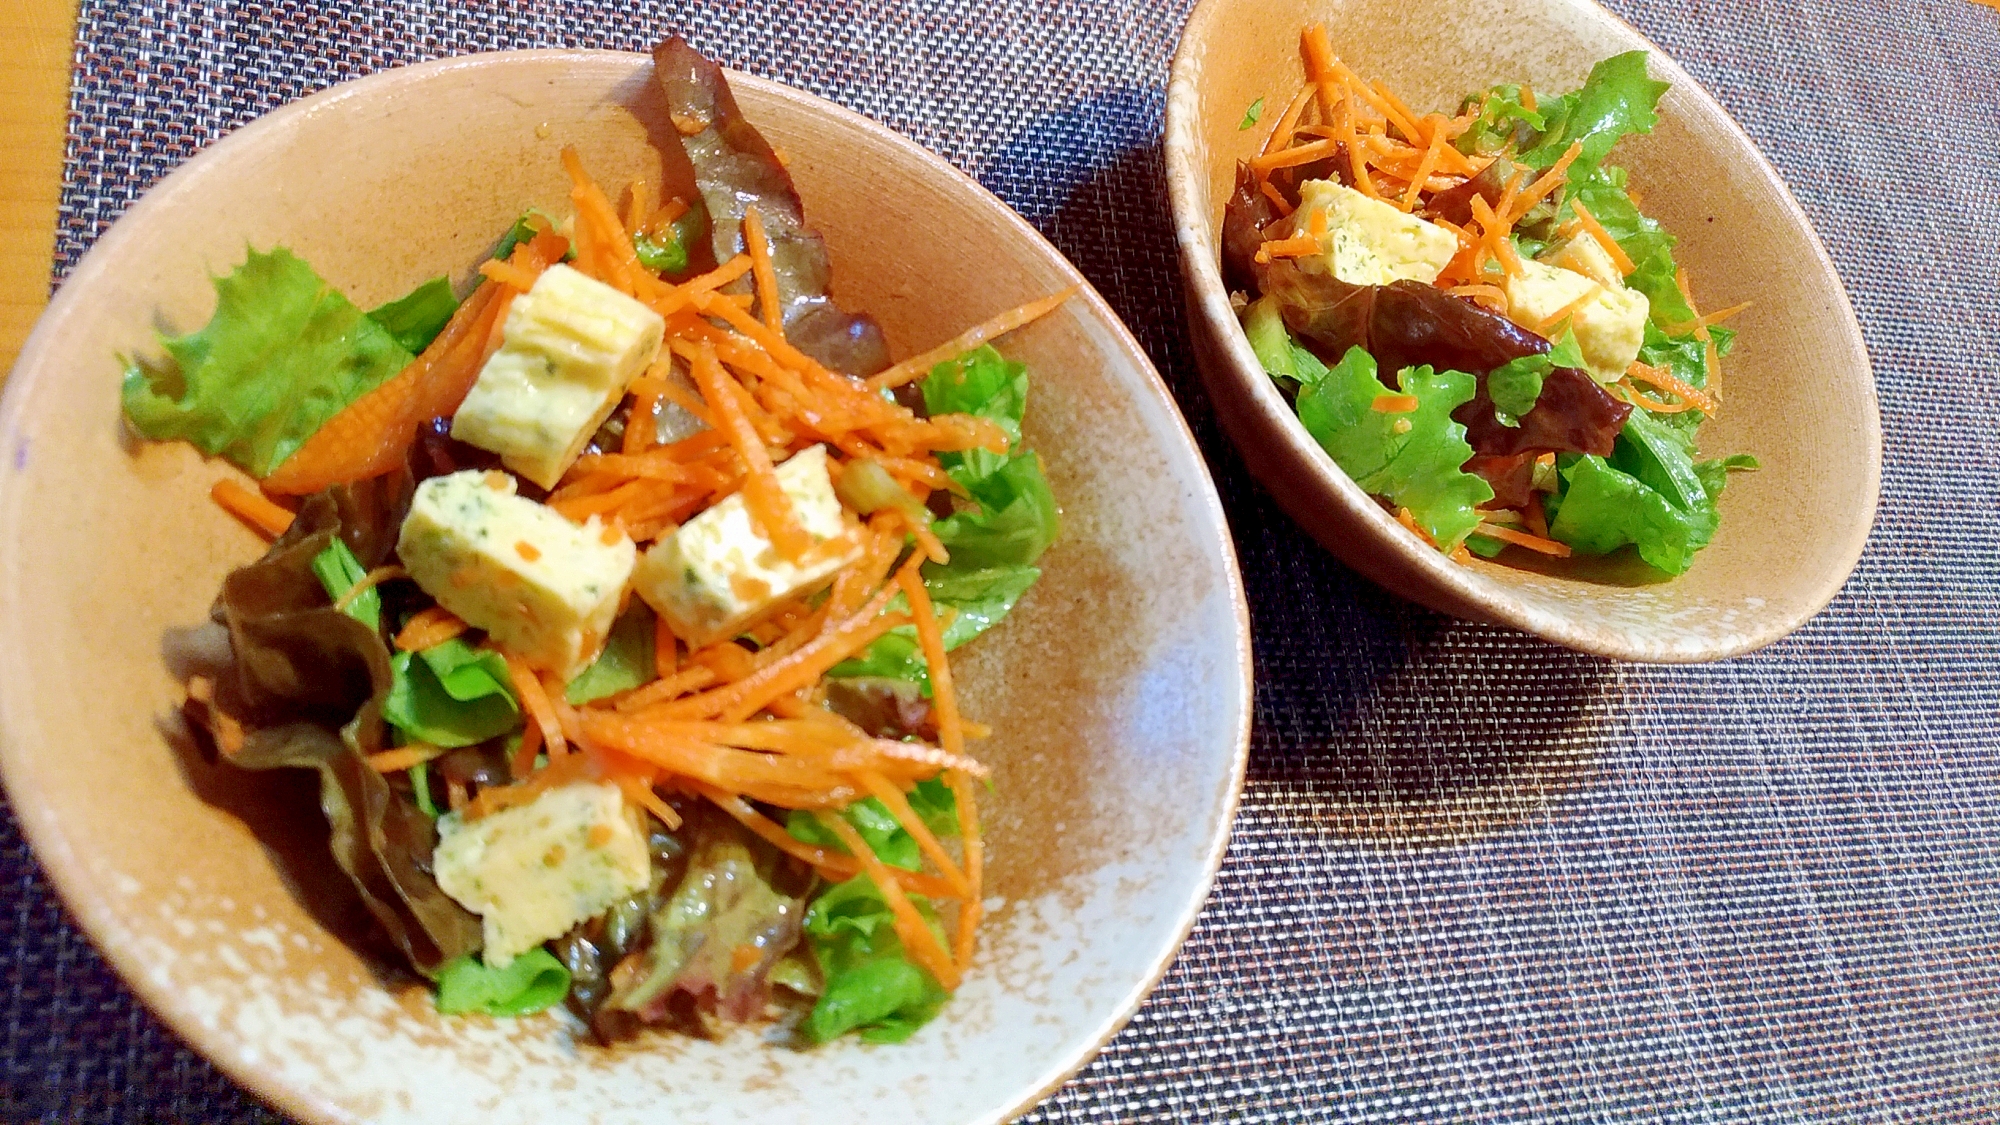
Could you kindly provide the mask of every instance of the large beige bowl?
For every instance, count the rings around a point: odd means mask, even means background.
[[[1573,648],[1624,659],[1671,662],[1712,660],[1757,649],[1796,629],[1829,601],[1855,566],[1874,516],[1880,468],[1880,420],[1865,348],[1841,282],[1802,211],[1750,140],[1693,78],[1630,27],[1587,0],[1537,0],[1501,5],[1427,0],[1203,0],[1186,25],[1173,68],[1166,109],[1165,160],[1197,357],[1216,410],[1255,474],[1294,518],[1356,570],[1403,596],[1456,616],[1511,625]],[[1603,57],[1637,48],[1651,50],[1651,73],[1672,83],[1653,135],[1627,139],[1613,155],[1643,193],[1647,211],[1681,239],[1677,253],[1704,308],[1755,301],[1732,325],[1741,334],[1725,369],[1726,410],[1701,430],[1705,455],[1753,451],[1764,471],[1734,477],[1721,501],[1721,530],[1686,575],[1666,582],[1628,555],[1522,570],[1498,563],[1454,564],[1406,533],[1321,451],[1260,367],[1231,310],[1219,270],[1218,233],[1238,161],[1253,156],[1303,77],[1298,38],[1304,25],[1326,22],[1335,51],[1364,77],[1384,80],[1416,109],[1454,111],[1462,94],[1507,80],[1551,92],[1574,88]],[[1259,127],[1238,129],[1247,107],[1260,97],[1268,108]]]
[[[1222,853],[1246,755],[1250,680],[1246,607],[1222,513],[1189,434],[1144,354],[1093,291],[1003,345],[1034,371],[1028,438],[1042,453],[1065,511],[1064,537],[1012,620],[965,651],[960,670],[969,711],[997,731],[978,751],[996,770],[989,839],[996,912],[964,987],[939,1020],[901,1047],[842,1042],[808,1054],[770,1048],[748,1031],[720,1043],[667,1038],[610,1052],[577,1043],[566,1017],[440,1020],[424,992],[344,945],[285,872],[317,820],[309,787],[282,815],[244,797],[270,780],[206,768],[175,749],[168,717],[180,700],[160,654],[166,631],[200,621],[224,572],[260,554],[260,543],[206,500],[208,485],[230,471],[176,444],[132,448],[120,438],[117,355],[151,347],[155,323],[183,330],[202,323],[214,303],[207,276],[240,262],[245,246],[289,245],[365,307],[442,270],[462,280],[524,206],[568,211],[558,146],[573,142],[603,183],[659,173],[648,129],[668,128],[642,55],[527,51],[426,64],[345,84],[269,115],[209,149],[159,185],[99,241],[54,300],[13,373],[0,414],[6,473],[0,480],[0,762],[13,803],[41,860],[81,923],[140,995],[224,1069],[289,1112],[314,1121],[385,1122],[992,1122],[1023,1110],[1082,1064],[1127,1018],[1171,959],[1204,899]],[[775,84],[737,77],[744,110],[788,156],[812,218],[830,242],[840,296],[879,317],[902,355],[933,345],[991,313],[1083,279],[1018,217],[947,164],[865,118]]]

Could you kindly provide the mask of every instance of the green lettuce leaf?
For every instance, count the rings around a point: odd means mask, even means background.
[[[872,797],[848,805],[841,813],[886,864],[908,870],[919,870],[922,860],[917,843],[879,799]],[[955,796],[941,778],[920,782],[906,794],[909,804],[933,834],[943,838],[959,835]],[[792,810],[785,825],[789,834],[804,842],[842,852],[847,850],[833,833],[824,827],[810,810]]]
[[[938,365],[919,384],[929,414],[969,414],[992,421],[1006,433],[1010,446],[1009,454],[997,454],[981,449],[939,454],[940,463],[963,483],[994,473],[1019,452],[1022,419],[1025,415],[1028,380],[1025,365],[1008,361],[989,345]]]
[[[1327,369],[1317,357],[1297,343],[1285,325],[1277,301],[1271,297],[1262,297],[1247,307],[1244,316],[1244,328],[1253,350],[1267,373],[1273,377],[1299,382],[1313,382],[1325,376]]]
[[[1558,366],[1583,367],[1585,362],[1573,332],[1566,331],[1549,352],[1521,357],[1489,372],[1487,379],[1488,391],[1495,405],[1497,418],[1504,425],[1519,427],[1518,418],[1533,409],[1540,396],[1545,377]]]
[[[1448,553],[1481,522],[1475,506],[1493,498],[1487,482],[1461,470],[1472,454],[1462,425],[1451,420],[1451,411],[1474,397],[1477,380],[1463,372],[1437,372],[1428,366],[1406,369],[1398,375],[1401,392],[1416,396],[1419,406],[1414,412],[1394,414],[1375,411],[1373,401],[1392,392],[1378,380],[1376,362],[1365,350],[1354,346],[1324,378],[1303,387],[1296,402],[1302,424],[1343,469],[1368,493],[1384,497],[1394,506],[1409,509],[1413,518]],[[1399,433],[1398,421],[1410,423]]]
[[[933,524],[932,529],[951,556],[948,565],[925,564],[922,575],[938,612],[948,618],[943,632],[947,651],[974,638],[1003,619],[1041,574],[1034,564],[1059,534],[1061,515],[1037,454],[1021,446],[1021,423],[1026,411],[1028,376],[1024,365],[1008,361],[989,345],[939,365],[919,384],[930,414],[969,414],[991,420],[1007,434],[1011,448],[1005,455],[979,449],[939,454],[947,473],[965,488],[973,505]],[[928,694],[929,679],[913,627],[903,627],[877,640],[862,655],[836,666],[829,674],[842,677],[881,676],[915,682]],[[894,608],[907,609],[899,594]]]
[[[243,265],[214,283],[219,301],[208,325],[191,334],[161,339],[170,362],[158,365],[129,362],[123,380],[121,400],[135,431],[152,440],[184,439],[210,454],[222,456],[260,479],[268,475],[330,417],[408,364],[413,356],[387,330],[336,291],[301,260],[282,247],[263,255],[251,249]]]
[[[572,976],[566,967],[544,948],[537,947],[513,959],[504,969],[492,969],[476,958],[465,955],[445,966],[438,978],[437,1007],[440,1013],[451,1015],[479,1012],[495,1016],[518,1017],[541,1011],[559,1003],[568,993]]]
[[[398,652],[391,658],[393,681],[383,708],[383,716],[409,740],[445,747],[469,746],[503,734],[520,724],[520,708],[511,689],[504,659],[496,652],[474,648],[459,636],[417,653]]]
[[[949,552],[953,564],[978,569],[1030,566],[1052,545],[1060,530],[1060,511],[1037,454],[1030,449],[1009,456],[993,473],[970,481],[952,472],[966,487],[977,509],[958,512],[933,524],[933,531]]]
[[[1239,131],[1246,131],[1255,126],[1261,118],[1266,99],[1260,96],[1247,108],[1238,126]]]
[[[1037,567],[1019,566],[973,569],[960,566],[955,555],[950,565],[925,564],[923,571],[926,587],[940,616],[947,618],[942,633],[947,652],[983,633],[1004,618],[1041,573]],[[829,674],[841,677],[881,676],[918,683],[927,696],[930,690],[928,671],[913,626],[902,626],[878,639],[862,655],[839,664]],[[907,602],[899,593],[888,608],[892,611],[907,610]]]
[[[824,976],[825,988],[802,1026],[810,1039],[823,1043],[857,1030],[865,1042],[900,1043],[935,1016],[951,995],[930,974],[908,958],[895,931],[892,914],[873,882],[863,875],[832,886],[813,901],[806,914],[803,932]],[[909,896],[942,942],[943,935],[928,901],[920,895]]]
[[[565,698],[570,704],[578,706],[643,685],[655,678],[656,669],[654,647],[655,623],[652,611],[636,599],[614,623],[603,650],[595,661],[565,687]]]
[[[336,602],[365,577],[367,571],[342,539],[336,537],[311,562],[311,570]],[[380,630],[381,601],[378,589],[372,586],[355,597],[344,609],[348,615],[371,627]]]
[[[1762,467],[1757,457],[1749,454],[1737,454],[1722,458],[1699,462],[1694,465],[1694,470],[1711,500],[1719,496],[1725,486],[1727,475],[1732,472],[1753,471]]]
[[[1622,168],[1601,167],[1592,174],[1572,180],[1571,200],[1581,202],[1634,263],[1642,264],[1674,247],[1676,239],[1655,221],[1642,213],[1626,191],[1627,176]],[[1667,254],[1664,262],[1666,287],[1673,289],[1673,267],[1671,255]],[[1574,208],[1566,203],[1558,218],[1563,223],[1575,216]]]
[[[1650,321],[1646,326],[1639,360],[1645,364],[1667,367],[1681,380],[1698,389],[1707,387],[1710,379],[1706,347],[1691,333],[1669,337]],[[1671,414],[1658,415],[1653,419],[1657,424],[1679,432],[1690,439],[1705,418],[1699,411],[1690,410]],[[1718,356],[1727,355],[1735,334],[1729,329],[1716,326],[1709,329],[1715,343]]]
[[[1534,146],[1523,151],[1517,160],[1533,168],[1546,168],[1554,164],[1577,141],[1583,149],[1569,168],[1568,179],[1572,185],[1588,177],[1604,160],[1618,140],[1633,133],[1649,133],[1657,122],[1655,106],[1670,84],[1648,78],[1646,52],[1633,51],[1603,59],[1593,67],[1584,85],[1558,99],[1537,103],[1545,125]]]
[[[1008,361],[989,345],[937,366],[919,385],[931,415],[962,413],[985,418],[997,424],[1009,437],[1009,452],[1001,455],[980,449],[938,455],[948,474],[966,489],[975,507],[938,521],[932,529],[951,554],[953,565],[973,569],[1032,565],[1059,533],[1059,510],[1037,454],[1021,445],[1021,421],[1025,414],[1028,383],[1026,366]]]
[[[1710,540],[1717,524],[1713,503],[1706,500],[1689,510],[1678,507],[1665,496],[1636,477],[1595,456],[1577,456],[1561,470],[1565,487],[1550,526],[1550,536],[1582,554],[1604,554],[1633,543],[1643,560],[1667,574],[1681,574],[1691,565],[1694,554]]]
[[[405,296],[369,311],[368,317],[387,329],[401,347],[414,355],[428,346],[442,330],[456,311],[459,303],[447,278],[440,276],[426,282]]]
[[[1482,94],[1467,97],[1464,107],[1481,106],[1481,112],[1467,131],[1454,142],[1460,150],[1469,154],[1490,154],[1499,152],[1524,124],[1536,136],[1547,127],[1547,120],[1541,112],[1525,108],[1522,99],[1522,88],[1518,85],[1497,85]]]
[[[1709,498],[1695,469],[1691,433],[1665,424],[1643,410],[1635,410],[1622,429],[1609,462],[1614,467],[1636,478],[1683,510],[1693,510],[1708,503]]]

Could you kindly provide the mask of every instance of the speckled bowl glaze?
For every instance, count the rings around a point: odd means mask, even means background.
[[[995,1122],[1022,1111],[1079,1067],[1129,1016],[1170,960],[1203,902],[1224,847],[1248,746],[1251,661],[1245,603],[1219,501],[1187,430],[1147,357],[1092,290],[1003,345],[1035,373],[1027,439],[1042,452],[1065,511],[1064,536],[1010,622],[965,650],[958,669],[968,710],[997,731],[978,751],[996,770],[988,840],[995,911],[965,985],[940,1019],[900,1047],[843,1042],[807,1054],[768,1047],[751,1031],[717,1043],[662,1037],[610,1051],[582,1044],[567,1017],[440,1019],[423,989],[342,941],[343,918],[315,905],[319,823],[307,774],[282,805],[262,796],[261,779],[203,765],[175,732],[179,692],[161,654],[165,634],[200,621],[223,574],[260,553],[259,542],[205,499],[211,482],[233,471],[180,445],[132,445],[120,429],[117,356],[152,347],[155,326],[184,331],[203,322],[214,304],[208,278],[241,262],[245,246],[289,245],[365,308],[441,271],[461,281],[525,205],[568,211],[558,147],[571,142],[604,184],[660,174],[650,135],[670,127],[643,55],[525,51],[441,61],[347,83],[270,114],[205,151],[154,189],[102,237],[57,296],[13,372],[0,413],[6,465],[0,483],[0,763],[15,810],[56,887],[113,964],[155,1009],[228,1072],[286,1111],[313,1122],[906,1122]],[[878,316],[901,355],[934,345],[991,313],[1083,279],[1051,246],[969,178],[878,124],[797,91],[736,76],[744,110],[787,155],[812,219],[830,242],[839,297]]]
[[[1750,140],[1694,79],[1633,29],[1588,0],[1547,0],[1473,6],[1444,0],[1202,0],[1186,24],[1172,71],[1166,110],[1165,160],[1196,353],[1215,407],[1254,473],[1295,519],[1350,566],[1394,592],[1451,615],[1509,625],[1583,651],[1631,660],[1696,663],[1753,651],[1798,628],[1832,598],[1855,566],[1873,520],[1880,472],[1880,422],[1868,356],[1841,282],[1801,209]],[[1734,478],[1720,501],[1721,529],[1687,574],[1667,581],[1629,555],[1539,563],[1518,549],[1501,562],[1452,563],[1405,532],[1318,447],[1259,365],[1229,305],[1219,268],[1218,233],[1238,162],[1255,154],[1303,77],[1298,37],[1308,23],[1326,22],[1335,51],[1364,77],[1384,80],[1417,109],[1454,111],[1463,93],[1507,80],[1551,92],[1575,87],[1598,59],[1636,48],[1650,50],[1652,74],[1671,82],[1653,135],[1627,139],[1613,155],[1645,197],[1646,210],[1681,239],[1676,254],[1704,308],[1755,301],[1732,325],[1741,333],[1724,371],[1725,409],[1701,431],[1705,455],[1753,451],[1765,469]],[[1239,129],[1247,107],[1262,96],[1268,111],[1258,127]]]

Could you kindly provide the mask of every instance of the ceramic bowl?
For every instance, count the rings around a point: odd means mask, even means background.
[[[441,61],[352,81],[277,111],[206,150],[156,187],[102,237],[56,296],[13,372],[0,413],[6,468],[0,486],[0,706],[5,784],[30,841],[78,920],[141,996],[227,1072],[289,1113],[314,1122],[738,1122],[750,1120],[994,1122],[1020,1112],[1078,1068],[1128,1017],[1166,966],[1202,904],[1221,857],[1245,761],[1251,661],[1245,603],[1219,501],[1187,429],[1143,352],[1094,291],[1003,343],[1035,373],[1027,439],[1042,452],[1066,519],[1039,586],[957,665],[968,710],[997,731],[980,752],[996,771],[988,840],[995,911],[965,985],[940,1019],[900,1047],[843,1042],[807,1053],[769,1047],[748,1030],[717,1043],[665,1036],[610,1051],[587,1045],[566,1016],[440,1019],[424,989],[351,948],[311,891],[323,838],[306,775],[301,803],[273,806],[261,779],[205,766],[174,737],[179,692],[161,657],[164,634],[201,621],[223,574],[260,554],[261,543],[205,499],[210,483],[233,471],[178,444],[135,445],[121,435],[118,356],[152,348],[154,330],[198,327],[214,306],[208,276],[233,268],[248,246],[288,245],[366,308],[442,271],[461,281],[526,205],[568,213],[558,148],[569,142],[607,185],[660,174],[650,134],[670,128],[645,56],[598,52],[518,52]],[[830,243],[838,296],[878,316],[900,355],[933,346],[992,313],[1083,279],[1021,219],[945,162],[865,118],[777,84],[735,76],[740,103],[788,158],[812,220]]]
[[[1508,5],[1469,5],[1441,0],[1203,0],[1186,25],[1172,70],[1166,110],[1165,161],[1197,357],[1215,407],[1253,472],[1296,520],[1353,568],[1396,593],[1451,615],[1513,626],[1575,649],[1631,660],[1691,663],[1745,653],[1791,633],[1827,603],[1853,570],[1873,520],[1879,481],[1880,427],[1872,375],[1858,326],[1835,270],[1796,202],[1747,136],[1695,80],[1636,31],[1587,0],[1538,0]],[[1575,88],[1598,59],[1637,48],[1651,51],[1651,73],[1671,83],[1653,134],[1625,139],[1613,156],[1643,192],[1647,211],[1681,239],[1676,254],[1704,308],[1754,301],[1731,325],[1741,332],[1725,368],[1726,408],[1701,431],[1704,454],[1754,452],[1764,470],[1734,477],[1720,502],[1721,530],[1687,573],[1668,582],[1627,553],[1522,569],[1496,562],[1453,563],[1405,532],[1322,452],[1259,365],[1232,311],[1219,269],[1218,232],[1238,161],[1254,155],[1303,77],[1299,33],[1312,22],[1326,23],[1335,52],[1365,78],[1384,80],[1415,109],[1454,112],[1463,93],[1507,80],[1550,92]],[[1258,97],[1269,109],[1258,128],[1238,128]]]

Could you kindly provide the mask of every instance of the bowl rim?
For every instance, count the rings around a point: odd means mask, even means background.
[[[1279,422],[1276,428],[1314,475],[1304,486],[1331,498],[1352,518],[1361,519],[1382,552],[1413,577],[1412,586],[1426,586],[1493,623],[1512,627],[1576,650],[1627,661],[1647,663],[1701,663],[1745,655],[1790,635],[1826,607],[1846,584],[1867,545],[1879,510],[1882,449],[1880,407],[1866,343],[1842,278],[1811,221],[1775,167],[1724,106],[1665,50],[1628,22],[1589,0],[1545,0],[1548,4],[1606,22],[1644,45],[1655,75],[1686,91],[1742,141],[1789,222],[1804,234],[1818,270],[1833,281],[1839,305],[1833,314],[1856,362],[1866,408],[1860,412],[1867,452],[1865,470],[1866,516],[1843,528],[1837,565],[1794,615],[1771,619],[1726,641],[1699,646],[1665,645],[1642,638],[1629,627],[1581,626],[1570,615],[1523,602],[1504,585],[1419,544],[1318,446],[1258,362],[1232,308],[1220,271],[1218,236],[1195,203],[1206,191],[1208,163],[1199,125],[1205,45],[1236,0],[1199,0],[1185,22],[1171,63],[1164,112],[1163,165],[1190,316],[1216,326],[1222,353],[1203,367],[1213,394],[1218,379],[1208,369],[1222,366],[1234,392],[1248,391],[1256,414]],[[1304,530],[1313,531],[1307,520],[1294,518]]]
[[[976,1122],[1003,1122],[1031,1109],[1083,1068],[1131,1019],[1173,963],[1207,902],[1227,851],[1246,773],[1254,711],[1254,667],[1249,609],[1232,532],[1206,460],[1159,370],[1116,312],[1070,259],[1001,199],[956,165],[882,122],[803,89],[726,67],[729,83],[867,131],[913,160],[957,181],[997,208],[1016,237],[1030,243],[1076,287],[1076,297],[1108,332],[1111,343],[1145,374],[1140,393],[1152,397],[1173,425],[1161,435],[1170,450],[1175,440],[1207,488],[1197,500],[1219,541],[1226,591],[1236,621],[1231,639],[1236,651],[1235,730],[1217,815],[1204,851],[1198,893],[1190,895],[1171,922],[1172,935],[1095,1027],[1057,1055],[1049,1067]],[[36,382],[51,376],[47,352],[60,324],[79,308],[114,250],[155,213],[175,205],[195,169],[221,155],[257,145],[274,130],[353,98],[395,92],[462,70],[574,60],[623,61],[638,71],[653,64],[646,53],[584,48],[540,48],[469,53],[389,68],[342,81],[280,105],[197,151],[155,182],[95,239],[38,318],[0,393],[0,433],[17,433]],[[291,1084],[270,1067],[251,1065],[233,1049],[237,1038],[220,1028],[209,1029],[179,1004],[173,990],[152,978],[112,921],[112,906],[89,871],[84,854],[53,819],[30,815],[23,803],[23,755],[10,714],[0,708],[0,774],[24,837],[73,921],[111,965],[122,982],[179,1037],[240,1085],[289,1115],[314,1123],[351,1120],[347,1110],[312,1088]]]

